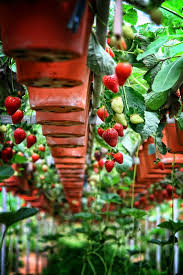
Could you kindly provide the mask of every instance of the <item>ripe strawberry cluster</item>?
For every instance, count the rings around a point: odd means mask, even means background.
[[[131,64],[124,62],[120,62],[122,63],[118,63],[115,68],[115,74],[111,75],[105,75],[103,78],[103,83],[106,88],[110,90],[114,93],[117,93],[119,90],[119,86],[123,86],[130,75],[132,71],[132,67]]]
[[[111,172],[115,164],[115,162],[119,162],[117,163],[121,164],[123,163],[123,157],[122,153],[118,152],[116,153],[110,152],[112,153],[108,153],[106,154],[110,156],[111,157],[113,158],[110,160],[106,160],[105,162],[103,158],[102,160],[100,153],[99,155],[99,152],[95,152],[95,158],[98,162],[95,164],[94,165],[94,170],[97,174],[98,172],[98,168],[102,168],[101,169],[104,167],[105,164],[105,167],[107,171],[107,172]]]
[[[23,112],[19,109],[21,105],[21,101],[20,98],[16,97],[8,96],[5,100],[5,106],[7,113],[11,116],[13,124],[17,124],[21,122],[24,116]],[[24,141],[26,137],[27,136],[27,149],[28,148],[32,147],[36,142],[37,141],[36,136],[32,135],[33,134],[28,135],[28,136],[26,134],[25,130],[19,127],[15,130],[13,135],[14,135],[15,144],[19,144]],[[1,142],[3,145],[3,149],[1,152],[1,157],[4,162],[7,163],[11,160],[15,152],[13,150],[13,142],[9,141],[4,142],[4,137],[2,131],[1,133]],[[32,161],[35,162],[39,159],[39,155],[35,153],[33,153],[32,157]],[[4,130],[5,132],[6,130],[6,126]]]
[[[162,203],[163,201],[168,200],[172,200],[172,192],[174,198],[178,198],[178,196],[176,193],[175,187],[169,184],[165,186],[164,187],[163,185],[161,190],[159,185],[158,183],[157,188],[151,194],[147,195],[142,195],[139,199],[135,201],[134,206],[136,208],[147,209],[149,205],[150,207],[152,203],[153,202]]]

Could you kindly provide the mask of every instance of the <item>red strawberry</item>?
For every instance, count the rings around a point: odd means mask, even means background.
[[[110,46],[107,44],[106,47],[106,51],[111,57],[115,57],[115,55]]]
[[[103,121],[108,117],[109,117],[109,115],[107,111],[104,106],[102,107],[97,110],[97,114],[99,118]]]
[[[171,185],[167,185],[166,189],[168,193],[169,194],[173,192],[171,191],[175,192],[175,187]]]
[[[150,201],[154,201],[154,196],[155,195],[151,194],[150,193],[149,198]]]
[[[100,128],[99,129],[98,127],[97,132],[100,137],[102,137],[103,133],[104,133],[104,129]]]
[[[164,170],[165,168],[164,164],[160,161],[159,161],[156,166],[158,168],[161,170]]]
[[[105,162],[105,167],[107,171],[107,172],[111,172],[114,166],[115,162],[113,160],[109,160]]]
[[[97,151],[94,153],[95,160],[96,159],[98,162],[101,158],[101,153]]]
[[[36,136],[29,134],[31,135],[27,136],[27,148],[29,148],[35,144],[37,140]]]
[[[24,116],[23,112],[20,110],[18,110],[11,116],[13,124],[17,124],[17,123],[21,122]]]
[[[99,172],[98,168],[94,167],[93,171],[96,173],[98,173]]]
[[[45,152],[45,148],[42,144],[38,146],[39,150],[43,152]]]
[[[103,168],[104,163],[103,159],[100,159],[98,162],[99,167],[102,168]]]
[[[123,134],[123,129],[124,127],[119,123],[114,123],[116,124],[112,127],[119,133],[117,134],[121,137],[123,137],[124,133]]]
[[[17,128],[14,132],[15,143],[18,144],[20,144],[26,137],[26,133],[23,129],[19,128]]]
[[[5,99],[5,103],[6,111],[7,111],[9,115],[13,115],[19,108],[21,104],[21,102],[20,98],[16,97],[9,96]]]
[[[3,149],[1,153],[1,157],[3,161],[7,163],[8,162],[10,161],[13,156],[13,152],[11,147],[6,147],[8,148]]]
[[[110,44],[111,40],[110,38],[107,38],[107,44]]]
[[[102,136],[102,137],[106,142],[107,143],[112,147],[115,147],[117,143],[118,137],[118,132],[116,130],[112,128],[107,128],[109,129],[105,130]]]
[[[35,162],[38,160],[39,160],[40,157],[39,156],[37,153],[33,153],[32,156],[32,161]]]
[[[118,162],[120,164],[124,163],[123,162],[123,157],[122,153],[119,152],[113,155],[114,158],[114,161]]]
[[[115,71],[118,81],[119,85],[122,86],[123,86],[126,80],[130,75],[132,71],[132,67],[131,64],[127,63],[118,63],[116,66]]]
[[[103,78],[103,83],[106,88],[110,90],[114,93],[117,93],[119,88],[117,76],[116,78],[116,75],[105,75]]]
[[[55,184],[52,184],[51,187],[53,190],[55,188]]]
[[[140,205],[139,201],[135,201],[137,202],[134,202],[134,207],[137,208],[140,206]]]

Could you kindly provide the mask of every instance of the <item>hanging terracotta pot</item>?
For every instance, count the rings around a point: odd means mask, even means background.
[[[80,58],[63,62],[38,62],[16,59],[17,76],[18,82],[25,85],[29,87],[29,91],[31,91],[30,87],[45,88],[64,88],[68,89],[69,88],[78,86],[84,83],[88,69],[86,65],[87,63],[87,57],[86,55]],[[71,69],[74,68],[74,70]]]
[[[28,87],[29,99],[31,109],[38,111],[47,111],[59,113],[64,113],[73,112],[84,111],[87,105],[87,101],[89,90],[89,81],[88,83],[89,77],[89,70],[85,71],[85,73],[84,84],[81,85],[76,87],[66,88],[42,88]]]
[[[137,181],[140,182],[149,181],[147,182],[152,181],[158,181],[164,178],[166,176],[162,174],[149,174],[147,169],[146,160],[144,156],[142,149],[140,152],[139,150],[139,155],[140,163],[141,164],[137,165]]]
[[[42,128],[42,132],[44,136],[57,137],[67,138],[80,137],[84,136],[86,131],[86,127],[85,125],[75,126],[77,125],[71,126],[63,126],[47,125],[43,125]]]
[[[75,138],[61,138],[48,136],[46,137],[47,143],[47,145],[51,147],[56,147],[67,148],[71,148],[84,147],[86,144],[86,139],[85,137]]]
[[[28,202],[34,202],[39,201],[39,197],[35,196],[29,196],[24,194],[20,194],[19,197],[25,201]]]
[[[171,173],[171,169],[167,169],[165,168],[164,170],[158,169],[156,165],[155,166],[154,161],[156,161],[156,155],[154,151],[155,151],[155,144],[151,142],[151,140],[144,143],[143,148],[144,157],[146,160],[147,169],[149,174],[169,174]],[[160,154],[157,156],[160,157]]]
[[[170,153],[173,153],[178,154],[176,153],[182,154],[183,152],[183,145],[180,144],[179,141],[177,134],[175,123],[167,123],[165,127],[165,131],[167,142],[167,146],[170,150]]]
[[[180,130],[177,124],[178,123],[175,124],[176,128],[176,132],[179,144],[182,145],[183,145],[183,130]]]
[[[55,163],[60,164],[74,165],[73,166],[75,165],[82,164],[84,165],[86,161],[85,158],[74,159],[70,158],[54,158]]]
[[[64,177],[61,177],[61,181],[64,182],[83,182],[83,178],[77,177],[68,178]]]
[[[84,183],[82,182],[73,182],[75,183],[71,182],[67,181],[68,182],[63,181],[62,184],[64,188],[74,188],[83,189],[83,187]]]
[[[65,180],[66,178],[66,181],[70,181],[69,180],[73,181],[74,178],[74,181],[78,181],[76,180],[80,181],[84,180],[84,175],[78,174],[80,175],[76,174],[69,174],[71,175],[67,174],[60,174],[60,176],[61,180]]]
[[[80,112],[61,113],[57,113],[55,116],[55,113],[51,112],[36,112],[36,121],[38,124],[45,125],[50,125],[65,126],[82,125],[85,123],[86,111],[82,111]]]
[[[74,164],[70,165],[72,164],[62,163],[57,163],[57,161],[56,163],[57,159],[53,160],[55,161],[56,168],[60,170],[71,169],[75,170],[80,169],[84,169],[85,167],[85,165],[83,164],[77,163],[79,164]]]
[[[154,141],[152,138],[148,140],[144,147],[146,148],[145,155],[149,169],[155,169],[159,170],[154,164],[155,159],[156,161],[156,156],[154,152],[155,150],[155,146]],[[173,155],[170,153],[168,152],[164,155],[160,154],[159,152],[158,157],[159,158],[160,158],[163,163],[165,167],[165,170],[162,170],[161,170],[163,174],[166,170],[167,174],[171,172],[173,160]],[[181,165],[179,164],[183,164],[183,159],[181,154],[175,154],[175,168],[177,168]],[[167,141],[164,129],[163,131],[163,137],[162,142],[166,144],[167,144]],[[168,168],[169,171],[167,171]]]
[[[67,27],[74,10],[77,0],[63,1],[51,0],[53,1],[44,0],[32,1],[16,0],[14,1],[2,1],[0,5],[1,38],[3,42],[3,49],[6,55],[18,58],[42,61],[53,61],[57,60],[61,61],[76,58],[82,55],[85,46],[87,22],[87,6],[86,4],[84,14],[79,25],[77,32],[74,32]]]
[[[85,157],[86,152],[86,148],[85,147],[71,148],[62,148],[56,147],[58,148],[51,148],[51,152],[53,157],[60,158],[81,158]]]
[[[68,174],[71,176],[72,175],[76,176],[74,175],[83,175],[84,173],[84,169],[79,169],[75,170],[71,169],[66,169],[64,170],[58,170],[59,175],[63,175]]]

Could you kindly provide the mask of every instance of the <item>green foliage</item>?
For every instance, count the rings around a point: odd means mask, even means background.
[[[99,43],[97,40],[97,39],[93,33],[92,33],[90,37],[90,39],[88,51],[88,57],[87,64],[90,69],[97,74],[105,75],[109,75],[114,73],[114,69],[116,64],[112,58],[103,48]]]
[[[4,166],[0,166],[0,181],[7,179],[13,175],[14,173],[14,171],[10,166],[6,165],[2,165]]]
[[[146,56],[154,54],[158,52],[159,48],[165,44],[168,40],[168,39],[167,35],[166,37],[161,37],[158,39],[157,39],[153,42],[149,44],[145,52],[141,54],[138,55],[137,60],[139,61],[146,57]]]
[[[39,212],[37,209],[33,208],[20,208],[19,210],[12,212],[4,212],[0,213],[0,224],[4,224],[7,228],[8,227],[18,222],[24,220],[22,219],[26,219],[35,215]]]
[[[167,65],[162,67],[162,68],[158,73],[155,78],[152,87],[153,91],[160,93],[167,91],[173,87],[179,79],[182,73],[183,67],[183,57],[179,57],[181,58],[178,58],[173,62]]]

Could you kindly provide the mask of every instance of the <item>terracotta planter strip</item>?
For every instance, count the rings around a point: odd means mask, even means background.
[[[86,144],[86,139],[85,137],[73,138],[61,138],[49,136],[46,137],[47,143],[47,145],[51,147],[56,147],[67,148],[71,148],[84,147]]]
[[[86,30],[88,33],[87,26],[87,5],[77,33],[68,29],[67,25],[72,15],[76,2],[76,0],[64,1],[59,1],[55,0],[49,1],[42,0],[36,1],[30,1],[19,0],[15,1],[3,1],[0,6],[1,28],[1,38],[3,42],[3,49],[6,55],[7,55],[23,59],[37,60],[42,61],[53,61],[57,60],[61,61],[76,58],[82,55],[85,47],[86,47]]]
[[[74,165],[81,164],[85,164],[85,158],[74,159],[70,158],[54,158],[55,163],[58,164],[63,164]]]
[[[183,144],[182,146],[179,142],[179,136],[178,138],[177,133],[175,123],[167,123],[165,127],[165,132],[167,143],[167,147],[170,148],[170,153],[181,154],[183,154]]]
[[[55,115],[53,112],[36,112],[36,122],[42,125],[49,125],[66,126],[81,125],[85,123],[86,111],[82,111],[80,112],[72,112],[65,114],[67,113],[59,113]]]
[[[16,62],[18,81],[19,82],[29,87],[48,88],[66,88],[75,87],[83,84],[85,80],[85,76],[87,71],[87,65],[86,67],[87,59],[86,55],[80,58],[63,62],[39,62],[29,61],[17,59]],[[76,68],[73,70],[70,68]]]
[[[83,182],[83,179],[78,177],[69,178],[61,177],[61,181],[64,182]]]
[[[60,164],[56,162],[56,161],[55,159],[56,168],[60,170],[70,169],[74,170],[83,169],[85,168],[85,165],[83,164],[76,164],[72,165],[64,163],[60,163]]]
[[[67,88],[42,88],[28,87],[30,105],[33,110],[40,111],[47,111],[59,113],[75,112],[84,111],[87,105],[88,89],[89,70],[87,70],[85,74],[85,80],[83,85],[77,87]]]
[[[70,168],[65,168],[64,170],[62,169],[58,169],[58,172],[65,173],[77,174],[81,173],[81,174],[85,172],[85,169],[81,167],[82,168],[77,168],[76,170],[74,169],[73,171],[73,168],[68,169]]]
[[[59,148],[51,148],[51,152],[53,157],[62,158],[81,158],[85,157],[86,152],[86,148],[85,147],[73,148],[61,148],[57,147]]]
[[[61,126],[43,125],[42,128],[42,132],[44,136],[59,137],[66,138],[77,137],[81,137],[85,135],[85,125],[77,126]]]

